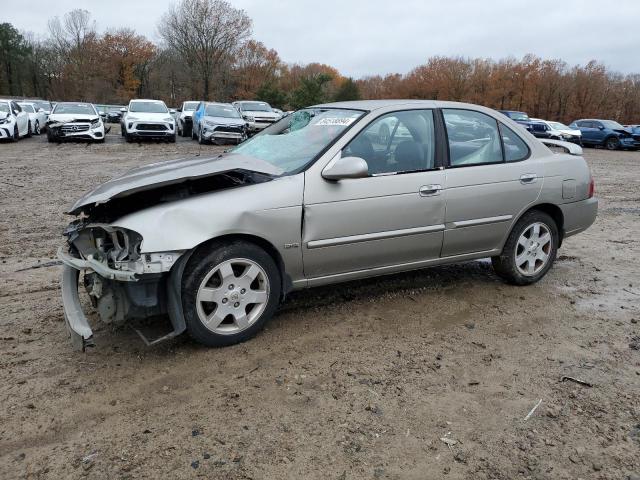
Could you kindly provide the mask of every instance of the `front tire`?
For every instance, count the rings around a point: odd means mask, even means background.
[[[559,235],[558,228],[554,220],[546,213],[536,210],[528,211],[516,224],[509,235],[500,256],[492,257],[492,264],[496,274],[508,283],[515,285],[527,285],[535,283],[544,277],[555,261],[559,243]]]
[[[604,145],[607,150],[618,150],[620,147],[620,142],[618,138],[616,137],[610,137],[605,140],[605,141]]]
[[[26,138],[30,138],[32,135],[32,128],[31,123],[29,120],[28,125],[27,132],[25,136]]]
[[[242,241],[234,241],[230,243],[216,243],[194,253],[186,266],[182,280],[182,305],[188,333],[196,341],[211,347],[218,347],[230,345],[245,341],[254,336],[262,328],[278,307],[281,294],[281,276],[273,258],[257,245]]]
[[[36,120],[34,127],[34,134],[36,135],[40,135],[41,133],[40,125],[38,120]]]
[[[13,136],[11,137],[11,141],[13,142],[17,142],[19,138],[19,132],[18,127],[16,122],[16,126],[15,124],[14,129]]]

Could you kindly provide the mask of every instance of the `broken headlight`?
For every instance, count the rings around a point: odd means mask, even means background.
[[[118,263],[126,261],[137,261],[140,257],[140,249],[143,238],[136,232],[122,228],[118,228],[105,224],[95,224],[85,225],[73,222],[65,231],[69,244],[73,246],[82,258],[86,259],[90,257],[101,262],[107,263],[111,267]]]

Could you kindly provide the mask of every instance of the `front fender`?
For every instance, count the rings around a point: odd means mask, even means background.
[[[224,235],[241,234],[259,237],[274,246],[282,257],[286,271],[294,281],[303,278],[300,242],[301,236],[302,200],[304,183],[303,174],[275,179],[265,183],[243,186],[195,196],[177,201],[157,205],[125,216],[112,223],[112,225],[133,230],[142,236],[141,253],[191,250],[205,242]]]

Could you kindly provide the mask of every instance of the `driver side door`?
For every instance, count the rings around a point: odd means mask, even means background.
[[[329,181],[319,175],[306,172],[304,201],[303,250],[304,274],[311,282],[322,283],[322,278],[337,276],[366,276],[368,271],[384,271],[396,265],[402,269],[411,268],[412,264],[439,257],[443,238],[445,208],[442,187],[444,183],[444,171],[439,167],[441,158],[436,154],[435,115],[433,109],[399,111],[378,117],[362,130],[338,155],[359,157],[367,162],[369,173],[367,177]]]

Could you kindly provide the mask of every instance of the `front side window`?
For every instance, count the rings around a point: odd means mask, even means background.
[[[22,105],[20,105],[25,112],[34,113],[35,111],[32,105],[24,104]]]
[[[303,170],[308,165],[326,148],[339,138],[347,129],[364,115],[363,111],[358,110],[315,108],[307,108],[296,112],[265,129],[261,133],[242,143],[231,151],[232,153],[267,162],[282,170],[282,174],[292,174]]]
[[[432,110],[408,110],[385,115],[375,120],[354,138],[343,151],[342,156],[354,156],[362,158],[367,162],[370,175],[380,175],[429,170],[434,168],[435,162],[435,140],[434,117]]]
[[[624,128],[620,123],[613,121],[609,120],[605,120],[599,123],[603,124],[606,128],[616,130],[624,130]]]
[[[526,159],[529,155],[529,149],[527,145],[513,130],[501,123],[499,128],[501,132],[504,149],[505,160],[508,162],[513,162]]]
[[[2,102],[1,104],[0,102],[0,113],[10,113],[10,111],[9,104],[7,103]]]
[[[496,163],[503,162],[502,149],[497,121],[488,115],[470,110],[444,109],[443,113],[448,139],[451,167]]]

